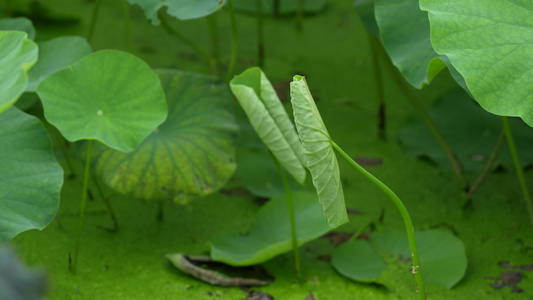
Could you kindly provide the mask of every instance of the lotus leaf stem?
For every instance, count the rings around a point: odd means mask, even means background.
[[[509,123],[507,116],[503,116],[502,119],[506,137],[507,137],[507,143],[512,156],[516,171],[519,182],[527,208],[529,215],[532,227],[533,227],[533,206],[530,194],[526,182],[522,167],[515,144],[511,129]]]
[[[229,12],[231,28],[231,53],[230,62],[227,73],[226,82],[230,83],[229,82],[234,76],[236,62],[237,56],[237,42],[238,38],[237,34],[237,30],[235,14],[233,4],[233,0],[228,0],[228,4],[227,7]]]
[[[74,256],[74,259],[72,267],[72,271],[75,273],[77,268],[79,248],[80,246],[81,233],[83,229],[83,223],[86,203],[88,191],[88,185],[90,177],[90,170],[93,148],[94,140],[89,140],[86,161],[82,190],[82,198],[80,208],[78,223],[78,227],[76,241]]]
[[[300,261],[297,236],[294,207],[291,188],[288,180],[286,175],[281,166],[278,160],[271,154],[273,160],[279,173],[284,186],[286,192],[290,223],[291,229],[291,238],[294,257],[295,263],[295,278],[298,279],[300,272]]]
[[[403,219],[405,225],[412,257],[412,272],[415,276],[420,298],[423,300],[427,299],[425,286],[422,274],[422,269],[420,265],[419,257],[415,239],[414,228],[411,218],[404,204],[394,192],[386,185],[358,164],[335,143],[336,142],[331,141],[332,146],[349,164],[363,175],[387,195],[397,207]]]

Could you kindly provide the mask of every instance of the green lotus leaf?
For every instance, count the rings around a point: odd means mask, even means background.
[[[266,198],[272,198],[286,192],[278,170],[271,156],[268,152],[264,151],[259,152],[255,151],[243,151],[238,155],[237,164],[237,169],[236,173],[244,184],[244,187],[251,193],[256,196]],[[289,177],[289,183],[291,187],[291,190],[297,190],[303,187]]]
[[[34,65],[37,60],[38,53],[38,49],[36,44],[27,38],[27,33],[18,31],[0,31],[0,66],[2,66],[0,69],[0,113],[12,106],[24,91],[28,82],[27,71]]]
[[[291,233],[286,195],[281,195],[272,199],[259,210],[256,220],[247,234],[241,234],[236,232],[224,233],[214,237],[211,243],[211,256],[213,260],[236,266],[242,266],[262,263],[280,254],[290,251],[292,247]],[[298,245],[302,245],[328,232],[330,228],[324,218],[316,194],[308,192],[295,192],[293,196]]]
[[[383,230],[374,233],[368,241],[355,240],[343,244],[336,249],[332,256],[332,265],[343,275],[356,281],[369,282],[374,282],[385,285],[392,290],[397,289],[399,285],[412,286],[414,279],[409,276],[399,276],[397,272],[413,271],[410,263],[411,257],[405,231],[399,230]],[[420,262],[425,280],[444,286],[449,289],[456,285],[464,276],[467,266],[467,260],[464,245],[457,237],[447,231],[439,229],[433,229],[416,233]]]
[[[429,18],[431,26],[431,39],[433,46],[437,52],[448,56],[453,65],[465,79],[467,85],[472,94],[484,109],[494,114],[506,116],[520,116],[528,125],[533,126],[533,62],[533,2],[522,0],[505,1],[489,0],[481,2],[472,0],[458,1],[448,1],[420,0],[420,8],[429,12]]]
[[[27,33],[28,37],[28,39],[33,40],[35,37],[35,30],[33,26],[32,21],[24,17],[20,17],[16,18],[6,18],[0,19],[0,31],[8,30],[13,31],[22,31]]]
[[[304,183],[306,176],[306,172],[304,167],[305,161],[302,148],[294,127],[280,101],[275,90],[265,75],[260,68],[255,67],[247,70],[230,81],[230,86],[233,93],[241,105],[257,134],[276,158],[295,179],[300,183]]]
[[[157,76],[146,63],[131,54],[114,50],[102,50],[86,56],[67,68],[50,75],[39,84],[37,91],[43,103],[45,118],[61,132],[65,138],[71,141],[86,139],[96,139],[112,148],[126,152],[131,151],[159,125],[165,120],[167,112],[164,92]]]
[[[38,119],[22,112],[16,108],[12,107],[0,115],[0,180],[0,244],[7,242],[20,233],[32,229],[43,229],[52,221],[59,207],[60,192],[63,182],[63,171],[53,155],[51,142],[43,125]]]
[[[330,226],[334,228],[339,226],[349,221],[345,205],[342,185],[340,179],[340,173],[337,159],[331,144],[331,140],[329,134],[317,108],[306,81],[304,77],[296,75],[291,83],[291,98],[296,126],[303,147],[306,160],[306,164],[311,173],[314,185],[316,189],[327,220]]]
[[[314,14],[324,10],[330,0],[304,0],[304,12]],[[256,13],[257,9],[257,5],[256,0],[234,0],[235,9],[241,11],[249,13]],[[297,11],[298,5],[298,0],[280,0],[279,14],[284,15],[293,14]],[[272,1],[268,1],[262,0],[262,10],[263,14],[269,15],[273,14],[273,10]]]
[[[386,263],[376,251],[372,248],[371,244],[366,241],[358,240],[354,240],[342,244],[336,248],[331,258],[332,266],[342,275],[357,281],[366,282],[373,282],[387,267]]]
[[[39,43],[39,60],[33,67],[28,74],[29,76],[29,83],[25,91],[34,92],[41,81],[46,77],[53,73],[69,66],[81,58],[91,53],[92,51],[90,46],[84,38],[73,36],[66,36]]]
[[[420,10],[418,6],[418,0],[375,0],[375,14],[377,23],[380,31],[381,39],[394,64],[400,71],[411,85],[417,88],[421,88],[425,85],[430,83],[433,79],[446,65],[442,59],[434,50],[430,41],[430,34],[429,23],[427,13]]]
[[[137,4],[143,9],[147,18],[151,20],[153,25],[159,25],[160,21],[157,15],[159,10],[165,6],[167,6],[167,13],[179,19],[184,20],[204,17],[215,12],[225,4],[225,0],[197,0],[193,1],[187,0],[127,0],[131,4]]]
[[[217,191],[229,180],[235,169],[235,139],[238,128],[235,121],[231,101],[231,95],[226,85],[214,77],[171,70],[157,70],[166,94],[169,111],[168,118],[132,152],[125,153],[100,146],[94,148],[94,164],[96,172],[105,183],[122,193],[147,200],[160,200],[173,199],[177,201],[187,201],[191,195],[206,195]]]
[[[481,172],[488,161],[502,131],[502,122],[501,117],[490,114],[485,111],[462,90],[454,90],[438,98],[433,107],[428,110],[429,115],[461,163],[464,171]],[[442,149],[421,119],[417,117],[411,119],[399,130],[398,137],[407,152],[413,155],[428,157],[441,168],[450,169],[450,164]],[[510,118],[509,122],[516,140],[516,147],[523,165],[533,165],[533,153],[530,148],[533,143],[533,129],[517,118]],[[513,161],[508,147],[504,146],[493,166],[503,165],[513,169]]]

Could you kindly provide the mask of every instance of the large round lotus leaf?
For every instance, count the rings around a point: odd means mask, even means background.
[[[28,19],[24,17],[20,17],[16,18],[8,18],[0,19],[0,31],[9,30],[13,30],[26,32],[28,36],[29,39],[33,40],[35,36],[35,30],[31,21],[31,20]]]
[[[28,73],[29,80],[26,91],[34,92],[41,81],[46,77],[53,73],[69,66],[81,58],[91,53],[91,47],[83,37],[65,36],[39,43],[38,42],[39,52],[39,60]]]
[[[318,13],[326,7],[329,0],[304,0],[304,13]],[[250,13],[256,13],[257,9],[257,5],[256,0],[234,0],[235,9],[245,12]],[[296,12],[298,8],[298,4],[299,0],[280,0],[279,14],[283,15],[288,14],[292,14]],[[269,0],[258,0],[261,1],[262,9],[263,14],[273,14],[273,1]]]
[[[55,215],[59,206],[60,192],[63,181],[63,171],[53,155],[51,142],[43,125],[38,119],[22,112],[16,108],[12,107],[0,115],[0,235],[0,244],[8,241],[21,232],[32,229],[42,230],[51,222]]]
[[[393,290],[399,285],[413,286],[415,280],[406,274],[412,274],[411,257],[406,233],[402,230],[383,230],[374,233],[368,241],[354,241],[348,242],[337,248],[332,256],[333,266],[343,275],[354,280],[366,282],[370,281],[385,285]],[[420,260],[420,268],[425,280],[444,286],[450,289],[460,281],[466,272],[467,260],[464,245],[457,237],[447,231],[439,229],[433,229],[415,233]],[[363,247],[362,243],[368,244]],[[369,272],[364,272],[365,268]]]
[[[494,114],[508,116],[520,116],[528,125],[533,126],[533,52],[533,2],[528,0],[515,0],[511,1],[491,0],[482,1],[472,0],[449,1],[433,0],[420,0],[420,8],[429,12],[429,18],[431,26],[431,39],[433,46],[437,52],[448,56],[454,67],[462,74],[471,93],[484,109]]]
[[[97,139],[112,148],[126,152],[131,151],[159,125],[165,120],[167,112],[164,92],[157,76],[148,65],[138,58],[128,53],[112,50],[103,50],[84,57],[66,69],[57,72],[49,76],[42,81],[37,90],[43,104],[46,119],[60,131],[67,140],[74,141],[85,139]]]
[[[437,54],[432,47],[430,40],[430,28],[427,13],[420,10],[418,5],[418,0],[375,0],[375,15],[382,41],[393,63],[400,71],[409,83],[416,88],[421,88],[425,85],[430,83],[433,79],[441,70],[445,68],[448,61],[447,57]],[[462,78],[449,63],[451,73],[456,81],[466,89]]]
[[[286,195],[281,195],[272,199],[259,210],[256,220],[247,234],[241,234],[236,232],[224,233],[217,236],[211,241],[211,256],[214,260],[235,266],[252,265],[262,263],[276,256],[292,249],[291,231],[287,200]],[[308,192],[294,192],[293,196],[294,208],[298,245],[302,245],[328,232],[330,228],[324,217],[322,210],[317,198],[316,194]]]
[[[155,131],[146,138],[133,152],[124,153],[96,145],[94,152],[96,172],[105,183],[122,193],[147,200],[160,200],[173,199],[177,201],[185,200],[192,195],[206,195],[214,192],[223,187],[235,171],[235,136],[238,128],[234,118],[230,92],[226,85],[214,77],[171,70],[157,70],[166,94],[169,111],[167,120]]]
[[[488,161],[502,131],[502,121],[500,117],[488,113],[481,108],[467,95],[461,90],[455,90],[439,98],[434,105],[427,112],[461,163],[462,167],[468,171],[478,172],[482,171]],[[412,155],[428,157],[442,168],[450,168],[450,164],[442,149],[420,118],[416,117],[409,120],[407,124],[400,129],[398,136],[406,151]],[[509,120],[516,142],[517,150],[523,165],[533,165],[533,153],[530,148],[533,143],[533,129],[516,117]],[[512,167],[514,163],[507,147],[503,146],[495,163],[495,167],[501,164],[507,167]]]
[[[33,65],[37,61],[38,51],[37,45],[27,38],[27,34],[19,31],[0,31],[0,114],[11,106],[20,96],[24,91],[28,82],[27,72]]]
[[[143,9],[147,18],[151,20],[154,25],[158,25],[160,21],[157,15],[159,10],[166,6],[167,6],[167,13],[179,19],[184,20],[204,17],[211,14],[221,8],[224,4],[226,0],[196,0],[192,1],[190,0],[127,0],[131,4],[137,4]]]
[[[291,101],[296,125],[300,139],[302,143],[307,164],[313,179],[313,183],[317,191],[318,196],[327,220],[331,227],[335,228],[349,221],[346,209],[338,164],[337,159],[331,144],[331,139],[308,87],[305,78],[297,75],[290,84],[291,90]]]

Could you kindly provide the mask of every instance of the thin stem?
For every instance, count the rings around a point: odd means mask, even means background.
[[[271,156],[274,162],[282,180],[286,193],[288,206],[290,223],[291,229],[291,235],[293,251],[295,263],[295,278],[298,279],[300,272],[300,262],[298,246],[297,234],[296,229],[294,209],[294,205],[290,185],[285,173],[282,168],[278,160],[271,154]]]
[[[161,23],[163,27],[168,33],[176,38],[190,47],[199,55],[209,64],[211,64],[212,58],[208,51],[202,46],[193,40],[188,38],[176,29],[170,26],[170,25],[166,19],[164,14],[160,10],[159,16]]]
[[[470,188],[463,204],[463,208],[469,204],[472,197],[474,193],[484,181],[486,177],[490,172],[500,152],[505,140],[505,131],[502,131],[499,137],[496,145],[484,169],[474,184]]]
[[[124,15],[124,26],[126,43],[126,47],[128,51],[132,50],[131,29],[131,24],[130,26],[131,21],[129,9],[129,5],[126,0],[121,0],[123,13]]]
[[[231,55],[230,62],[226,79],[227,83],[228,82],[233,78],[234,74],[237,56],[237,31],[235,14],[233,4],[233,0],[228,0],[228,10],[230,18],[232,38],[231,39]]]
[[[533,228],[533,205],[522,168],[512,133],[507,116],[506,118],[504,115],[502,118],[505,134],[507,138],[507,143],[512,156],[516,171],[519,182],[523,195],[529,214],[531,223]]]
[[[113,228],[109,228],[101,227],[101,228],[106,230],[106,231],[114,233],[118,231],[119,227],[117,218],[115,213],[110,203],[108,198],[104,195],[103,191],[97,179],[93,177],[93,182],[96,187],[99,194],[110,214],[111,219],[113,224]]]
[[[387,67],[390,73],[407,100],[409,101],[418,113],[444,152],[454,171],[458,177],[463,190],[465,191],[468,189],[466,181],[463,174],[461,165],[460,163],[436,126],[429,116],[422,104],[418,100],[416,96],[406,85],[404,80],[390,61],[388,57],[385,53],[382,47],[377,47],[384,58]]]
[[[386,122],[385,101],[383,84],[381,71],[377,52],[379,51],[378,49],[380,46],[376,38],[369,32],[367,32],[368,39],[371,46],[371,53],[374,72],[374,77],[376,85],[376,90],[378,101],[379,108],[378,109],[378,134],[381,139],[386,139]]]
[[[301,31],[303,27],[304,6],[304,0],[298,0],[298,4],[297,8],[296,17],[297,22],[296,23],[296,29],[299,31]]]
[[[261,68],[265,67],[264,66],[264,39],[263,20],[262,1],[264,0],[256,0],[256,9],[257,29],[258,51],[258,66]]]
[[[7,17],[12,17],[12,11],[11,4],[11,0],[5,0],[6,6],[6,13]]]
[[[398,209],[403,219],[405,225],[412,257],[412,272],[415,276],[418,290],[423,292],[419,292],[420,299],[425,300],[426,298],[426,293],[425,286],[421,271],[422,269],[420,264],[414,232],[414,227],[410,216],[404,204],[394,192],[386,185],[358,164],[335,143],[336,142],[331,141],[332,147],[352,166],[381,190],[391,199]]]
[[[72,271],[75,273],[77,268],[79,248],[80,244],[81,233],[83,229],[83,222],[84,216],[87,197],[88,185],[90,177],[90,170],[94,140],[89,140],[89,142],[86,160],[82,191],[82,198],[81,202],[80,209],[78,224],[78,228],[75,248],[74,259],[72,267]]]
[[[273,16],[275,17],[279,17],[280,13],[280,4],[281,0],[274,0],[273,3]]]
[[[367,221],[367,222],[362,225],[364,226],[361,226],[347,242],[354,241],[352,240],[357,240],[357,239],[363,232],[371,223],[371,221]]]
[[[213,75],[217,75],[220,76],[220,68],[221,64],[220,53],[220,46],[218,34],[218,28],[216,20],[216,14],[212,14],[207,17],[211,39],[213,51],[214,62],[212,62],[212,66],[211,71]]]
[[[96,21],[99,11],[100,5],[101,7],[102,0],[96,0],[93,10],[93,11],[90,23],[89,31],[87,39],[90,42],[93,36],[95,27]]]
[[[69,177],[72,178],[76,177],[72,163],[68,154],[67,148],[66,147],[64,143],[68,143],[58,131],[53,127],[51,127],[49,132],[51,132],[60,148],[64,158],[67,164],[68,170],[69,168],[70,173]]]

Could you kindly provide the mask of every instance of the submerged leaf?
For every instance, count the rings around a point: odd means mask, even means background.
[[[37,60],[38,54],[38,49],[36,44],[27,38],[27,33],[18,31],[0,31],[0,113],[6,110],[15,103],[24,91],[28,82],[28,78],[27,71],[33,66]]]
[[[132,152],[126,153],[96,145],[94,155],[96,172],[105,183],[121,193],[145,200],[184,200],[193,195],[203,196],[217,191],[228,181],[235,169],[235,139],[237,128],[232,111],[231,96],[226,85],[216,78],[209,76],[172,70],[157,70],[166,95],[169,113],[166,121],[153,132]]]
[[[336,248],[331,259],[332,266],[341,274],[356,281],[367,282],[373,282],[387,267],[386,263],[367,241],[359,240],[355,240],[343,244]]]
[[[308,168],[310,170],[317,193],[329,224],[333,228],[337,227],[349,221],[345,205],[342,185],[340,179],[340,172],[336,156],[332,147],[330,137],[303,76],[294,76],[294,80],[291,83],[291,101],[293,108],[296,126],[303,146]]]
[[[32,229],[42,230],[52,221],[59,207],[60,190],[63,184],[63,171],[53,155],[51,142],[43,125],[38,119],[22,112],[16,108],[12,107],[0,115],[0,244],[10,241],[13,237],[22,232]]]
[[[190,256],[178,253],[166,255],[167,259],[177,268],[183,272],[207,283],[220,286],[261,286],[270,284],[273,280],[272,276],[258,266],[246,267],[232,267],[219,262],[213,261],[209,256]]]
[[[67,140],[74,141],[85,139],[95,139],[115,149],[126,152],[131,151],[159,125],[165,120],[167,112],[164,93],[157,75],[150,68],[147,64],[138,58],[128,53],[114,50],[102,50],[86,56],[67,68],[50,75],[40,83],[37,92],[42,100],[45,118],[60,131]]]
[[[255,67],[247,70],[230,81],[230,86],[235,96],[238,100],[249,119],[257,134],[276,158],[295,179],[301,184],[305,181],[306,173],[304,166],[305,162],[302,147],[299,141],[294,127],[282,105],[277,95],[275,90],[260,68]]]
[[[66,36],[39,43],[39,60],[33,67],[28,74],[29,76],[29,82],[26,91],[34,92],[41,81],[46,77],[55,72],[65,68],[76,62],[76,61],[92,52],[91,48],[87,41],[83,37],[69,36]]]
[[[242,266],[262,263],[278,255],[291,250],[292,246],[291,234],[286,195],[281,195],[272,199],[259,210],[257,217],[249,232],[245,235],[235,232],[220,234],[211,241],[211,256],[214,260],[237,266]],[[329,226],[324,219],[322,211],[314,193],[304,192],[295,192],[293,196],[298,245],[302,245],[319,237],[330,230]]]
[[[420,8],[429,12],[429,20],[431,24],[431,41],[436,52],[448,56],[453,65],[465,79],[467,85],[472,94],[484,109],[494,114],[505,116],[520,116],[529,126],[533,126],[533,62],[533,2],[526,0],[512,0],[507,1],[493,0],[480,1],[474,0],[447,1],[433,0],[420,0]]]
[[[160,21],[157,15],[159,10],[166,6],[167,8],[167,13],[179,19],[183,20],[199,18],[209,15],[221,8],[224,4],[226,0],[197,0],[193,1],[189,0],[127,0],[131,4],[137,4],[143,9],[147,18],[151,20],[153,25],[159,25]]]
[[[346,243],[338,247],[333,254],[332,259],[333,266],[343,275],[357,281],[380,283],[392,289],[399,284],[412,284],[412,281],[398,280],[398,274],[391,274],[391,271],[395,273],[400,269],[408,270],[412,273],[418,271],[410,266],[411,254],[404,230],[383,230],[375,233],[366,241],[357,240]],[[444,286],[450,289],[462,279],[466,271],[467,265],[467,260],[464,245],[459,239],[447,231],[438,229],[433,229],[415,233],[419,251],[420,263],[425,280]]]

